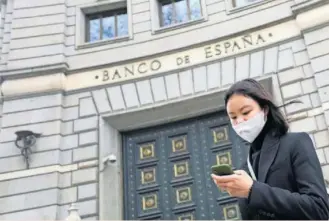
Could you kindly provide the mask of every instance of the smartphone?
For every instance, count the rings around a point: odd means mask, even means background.
[[[227,164],[222,164],[218,165],[213,165],[211,168],[213,174],[220,176],[230,175],[234,174],[233,170],[231,166]]]

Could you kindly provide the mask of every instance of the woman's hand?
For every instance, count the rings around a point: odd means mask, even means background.
[[[234,197],[247,198],[249,194],[249,192],[252,186],[253,182],[252,178],[244,171],[242,170],[238,170],[233,172],[236,174],[223,176],[218,176],[213,174],[211,175],[216,185],[220,188],[227,191],[230,195]]]

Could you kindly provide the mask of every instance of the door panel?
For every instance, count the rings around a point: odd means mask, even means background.
[[[236,143],[240,142],[239,139],[228,123],[228,118],[224,115],[214,115],[202,118],[200,121],[200,130],[201,148],[203,148],[203,161],[206,169],[204,172],[204,180],[206,180],[207,197],[209,205],[209,212],[208,219],[240,219],[240,214],[235,198],[230,197],[227,192],[223,192],[217,188],[210,177],[211,173],[210,166],[217,164],[230,164],[234,168],[239,168],[244,159],[246,159],[247,149],[240,146],[233,148],[232,140],[236,139]]]
[[[235,167],[245,159],[247,151],[229,125],[227,117],[223,114],[215,114],[160,126],[131,132],[124,134],[123,143],[124,171],[125,219],[155,219],[178,220],[240,219],[239,211],[235,199],[217,189],[210,176],[210,167],[215,164],[230,163]]]

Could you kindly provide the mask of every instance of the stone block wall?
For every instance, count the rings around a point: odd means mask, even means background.
[[[316,44],[323,44],[322,40],[309,43],[313,33],[309,33],[308,37],[298,39],[269,48],[262,49],[248,54],[208,64],[183,71],[149,79],[73,94],[64,94],[58,93],[19,99],[5,100],[3,106],[2,127],[0,137],[0,165],[9,165],[0,169],[0,190],[0,204],[3,205],[0,210],[0,219],[20,219],[27,217],[34,219],[62,219],[66,217],[69,204],[77,201],[81,216],[86,219],[97,218],[98,213],[99,173],[98,163],[104,156],[99,155],[99,118],[106,114],[118,115],[123,113],[158,107],[174,102],[191,99],[221,90],[239,80],[250,76],[259,79],[271,77],[272,81],[273,94],[277,104],[281,105],[294,99],[302,100],[303,104],[291,104],[282,109],[290,123],[291,131],[304,131],[309,133],[313,140],[327,180],[329,177],[329,157],[328,110],[323,110],[328,107],[326,90],[321,94],[322,88],[329,86],[317,78],[326,71],[325,65],[313,67],[317,60],[326,55],[313,56],[309,53]],[[33,151],[31,158],[31,170],[25,170],[25,165],[22,157],[14,144],[16,130],[29,129],[43,134]],[[146,123],[150,116],[146,114],[142,116]],[[129,114],[125,120],[129,127]]]
[[[315,115],[315,121],[317,126],[317,130],[314,134],[314,139],[317,147],[317,151],[320,161],[326,165],[322,167],[326,178],[329,180],[329,165],[326,164],[329,163],[329,135],[328,131],[329,127],[329,61],[328,63],[329,55],[329,26],[325,25],[318,28],[305,33],[305,42],[307,46],[307,50],[310,60],[311,66],[313,70],[313,76],[314,84],[317,88],[316,109],[311,113]],[[311,122],[304,122],[311,126],[314,120]]]
[[[117,130],[134,128],[133,122],[138,115],[140,121],[149,124],[152,119],[156,124],[157,116],[151,116],[153,110],[162,108],[162,115],[169,114],[175,103],[179,103],[180,115],[185,117],[194,100],[201,100],[225,90],[236,81],[249,77],[259,80],[270,78],[272,83],[272,91],[276,102],[279,106],[297,98],[302,104],[291,104],[282,109],[290,123],[291,131],[304,131],[309,133],[313,141],[326,178],[329,179],[329,25],[323,24],[303,31],[300,36],[243,54],[184,69],[114,85],[108,85],[72,92],[61,91],[41,92],[4,97],[0,103],[0,166],[0,189],[0,219],[9,220],[48,220],[63,219],[68,215],[67,210],[72,202],[78,202],[79,212],[83,219],[98,219],[100,208],[105,208],[110,215],[117,208],[122,188],[114,177],[120,177],[122,166],[121,161],[105,173],[100,166],[105,155],[100,146],[100,127],[104,116],[112,116],[112,121],[107,123]],[[116,54],[112,44],[95,49],[75,50],[75,25],[76,6],[92,2],[88,0],[31,0],[7,1],[6,7],[1,7],[0,39],[2,43],[0,67],[4,70],[12,68],[26,68],[28,73],[34,73],[32,67],[43,64],[45,69],[40,74],[47,76],[49,64],[69,63],[72,70],[95,65],[109,63],[109,55]],[[290,7],[291,1],[273,1],[257,14],[253,8],[239,14],[242,18],[232,14],[226,18],[223,0],[206,0],[207,12],[209,16],[209,23],[204,23],[196,28],[183,29],[152,36],[152,41],[148,41],[152,35],[150,2],[142,0],[133,0],[132,4],[134,41],[128,44],[118,43],[123,56],[114,59],[132,58],[138,55],[130,53],[132,48],[139,52],[138,56],[150,55],[170,48],[165,47],[168,39],[179,43],[177,47],[192,45],[198,41],[209,40],[209,32],[219,37],[233,33],[234,28],[243,29],[260,26],[259,17],[265,16],[263,22],[273,22],[275,13],[269,13],[272,9],[282,12],[282,17],[291,15]],[[38,139],[31,156],[31,168],[26,171],[23,158],[14,143],[16,130],[26,130],[42,133],[42,137]],[[105,186],[115,197],[105,200],[110,204],[102,204],[100,192],[101,176],[112,185]],[[110,141],[103,147],[119,156],[121,149],[115,149],[111,142],[121,142],[118,139],[105,134]],[[294,0],[295,4],[305,4],[312,1]],[[249,25],[238,23],[238,19],[249,22]],[[200,35],[194,33],[192,38],[187,37],[193,30]],[[12,80],[6,75],[2,80]],[[207,109],[201,105],[198,109]]]
[[[97,159],[98,155],[97,118],[94,113],[90,115],[87,109],[83,109],[91,97],[91,93],[83,93],[65,97],[61,94],[46,95],[38,97],[6,101],[3,105],[3,122],[0,137],[0,164],[3,165],[0,170],[0,201],[1,205],[0,214],[0,219],[37,219],[41,220],[56,219],[64,219],[68,215],[67,210],[71,202],[77,202],[82,218],[94,219],[97,212],[97,184],[98,176]],[[30,169],[25,171],[25,164],[19,150],[14,144],[15,136],[15,131],[26,129],[43,134],[37,143],[30,158]]]
[[[67,21],[65,0],[52,0],[38,1],[34,0],[30,1],[18,0],[8,0],[2,8],[5,13],[5,23],[2,52],[2,57],[0,66],[2,70],[27,68],[39,66],[43,66],[56,65],[65,63],[65,37]]]
[[[104,0],[100,1],[94,0],[46,0],[41,2],[37,0],[30,0],[28,4],[23,0],[6,0],[2,7],[4,22],[3,45],[1,55],[0,70],[10,72],[23,69],[29,70],[46,67],[50,69],[60,65],[69,66],[71,71],[94,66],[117,62],[121,62],[158,53],[162,53],[197,44],[204,41],[215,40],[220,37],[240,32],[282,19],[287,18],[292,15],[290,5],[293,0],[268,0],[257,8],[253,7],[234,13],[227,13],[230,9],[226,0],[202,0],[204,20],[199,22],[181,26],[177,28],[169,28],[164,31],[157,32],[155,18],[158,12],[151,7],[158,0],[122,0],[114,1]],[[97,7],[97,4],[116,4],[122,2],[126,3],[131,19],[131,38],[127,41],[103,44],[95,46],[91,44],[79,44],[78,39],[83,38],[84,34],[77,31],[85,24],[77,18],[81,7]],[[271,12],[273,11],[281,11],[280,15]],[[131,52],[138,51],[138,54]],[[263,18],[260,22],[259,17]]]

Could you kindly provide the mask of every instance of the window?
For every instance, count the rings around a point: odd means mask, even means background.
[[[233,7],[240,7],[248,5],[254,3],[264,1],[262,0],[232,0],[233,2]]]
[[[201,18],[202,16],[200,0],[160,0],[159,4],[160,18],[160,26],[163,27],[175,24],[187,22],[192,20],[196,20]]]
[[[86,42],[92,42],[120,37],[127,36],[128,34],[128,18],[126,9],[120,9],[120,10],[101,12],[103,13],[97,13],[88,15],[86,20],[87,24],[86,35]]]

